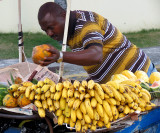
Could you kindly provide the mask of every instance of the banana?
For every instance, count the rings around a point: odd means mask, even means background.
[[[60,108],[61,110],[65,110],[66,102],[66,101],[62,96],[60,99]]]
[[[124,98],[123,94],[120,93],[121,98],[121,102],[125,102],[125,96]]]
[[[86,90],[88,86],[88,84],[86,80],[82,80],[81,84]]]
[[[142,92],[141,91],[142,95],[142,99],[144,99],[146,103],[150,103],[150,99],[148,95],[146,93]]]
[[[87,110],[87,112],[90,118],[93,119],[94,117],[93,113],[93,109],[91,105],[91,103],[89,99],[85,99],[84,103],[85,101],[85,106]]]
[[[119,106],[121,102],[117,100],[116,101],[116,105]]]
[[[34,103],[37,108],[42,108],[42,103],[40,101],[36,100],[35,99]]]
[[[96,108],[97,102],[98,101],[94,98],[92,98],[91,101],[91,106],[92,108]]]
[[[76,115],[79,120],[82,120],[83,119],[83,115],[79,107],[76,111]]]
[[[101,86],[105,93],[109,95],[109,97],[113,97],[114,95],[110,87],[112,86],[110,86],[105,84],[101,84]]]
[[[91,122],[93,123],[91,124],[96,126],[97,125],[97,121],[95,120],[94,120]]]
[[[73,85],[70,85],[70,88],[68,90],[68,96],[69,98],[73,97],[75,89],[74,89]]]
[[[84,126],[85,124],[85,122],[84,117],[81,121],[81,125]],[[82,113],[82,115],[83,115],[83,114]]]
[[[119,90],[119,83],[115,81],[108,81],[106,84],[111,86],[117,90],[118,92]]]
[[[128,103],[128,106],[131,108],[133,108],[135,103],[133,101],[132,103]]]
[[[121,97],[119,92],[114,88],[111,86],[110,85],[110,89],[111,89],[116,100],[121,101]]]
[[[55,108],[52,104],[52,106],[49,106],[49,112],[55,112]]]
[[[94,87],[96,91],[97,89],[97,92],[103,101],[104,97],[104,92],[101,86],[97,83],[96,82]]]
[[[77,117],[76,114],[76,110],[73,110],[73,108],[71,108],[71,118],[73,122],[76,122]]]
[[[119,107],[118,105],[118,110],[119,112],[123,112],[124,110],[124,106],[120,105]]]
[[[31,91],[31,87],[30,86],[26,88],[25,94],[26,98],[30,98],[29,97]]]
[[[30,95],[29,96],[29,100],[32,100],[30,101],[34,100],[35,95],[35,91],[31,91]]]
[[[136,103],[134,103],[133,109],[136,110],[138,108],[138,104]]]
[[[49,107],[52,106],[53,106],[53,102],[52,102],[51,98],[47,98],[47,103]]]
[[[13,96],[14,98],[18,98],[20,95],[19,91],[15,91],[14,93],[13,91]]]
[[[111,106],[112,113],[114,118],[117,119],[118,119],[119,115],[119,113],[116,107],[117,106],[111,105],[110,108]]]
[[[125,105],[123,113],[125,114],[129,114],[130,113],[130,109],[128,105]]]
[[[42,103],[43,109],[48,109],[48,107],[47,100],[43,100]]]
[[[54,100],[57,101],[59,100],[62,94],[62,91],[59,92],[57,91],[54,96]]]
[[[56,91],[56,84],[55,83],[50,86],[50,91],[51,93],[55,93]]]
[[[27,87],[34,85],[33,84],[33,83],[29,81],[26,81],[22,83],[22,86]]]
[[[84,133],[88,130],[88,125],[86,124],[84,125],[82,125],[82,127],[81,132]]]
[[[27,87],[21,86],[16,90],[20,93],[25,93]]]
[[[68,95],[67,94],[68,91],[66,87],[64,87],[62,91],[62,97],[65,99],[67,99]]]
[[[80,93],[84,93],[85,92],[85,88],[84,87],[80,85],[80,88],[79,86],[78,90]]]
[[[150,103],[152,104],[147,104],[145,108],[146,111],[147,109],[147,111],[152,109],[152,108],[156,106],[154,103]]]
[[[87,93],[87,95],[86,93],[84,97],[86,98],[84,99],[91,98],[91,95]]]
[[[98,103],[102,104],[102,100],[100,96],[98,95],[97,91],[94,92],[95,96],[95,100],[96,99]]]
[[[43,93],[46,93],[50,88],[52,86],[48,85],[44,85],[41,89],[42,94]]]
[[[126,116],[124,113],[120,113],[119,116],[119,118],[122,118]]]
[[[78,90],[77,89],[74,93],[74,97],[77,99],[81,98],[80,97],[80,94]]]
[[[53,105],[54,105],[56,110],[58,110],[60,107],[60,102],[58,101],[53,101]]]
[[[65,117],[64,122],[64,123],[69,124],[70,124],[70,118]]]
[[[104,122],[103,122],[99,120],[97,123],[97,124],[101,129],[104,125]]]
[[[42,94],[41,96],[41,100],[46,100],[45,94]],[[40,95],[39,93],[38,95]]]
[[[123,106],[127,104],[126,103],[121,101],[121,105]]]
[[[97,130],[96,129],[96,125],[91,125],[91,126],[90,130],[93,131]]]
[[[109,117],[112,117],[112,112],[111,108],[109,104],[106,100],[103,100],[103,107]]]
[[[38,94],[34,96],[34,99],[37,100],[41,100],[41,95]]]
[[[34,84],[33,84],[31,88],[31,91],[35,91],[36,90],[38,86]]]
[[[81,102],[85,97],[85,93],[81,93],[80,96],[79,100],[80,98]]]
[[[37,93],[35,94],[41,94],[41,88],[37,88],[35,92]]]
[[[117,104],[115,99],[114,98],[110,98],[108,99],[104,99],[111,105],[117,106],[115,105]]]
[[[111,128],[111,123],[109,121],[108,124],[104,125],[108,128]]]
[[[66,103],[65,111],[65,115],[68,119],[71,115],[71,108],[68,107]]]
[[[95,84],[94,80],[89,80],[88,83],[88,88],[89,90],[93,89]]]
[[[78,119],[75,126],[76,132],[80,132],[81,130],[81,121],[79,120]]]
[[[124,84],[129,85],[133,87],[136,87],[136,85],[135,81],[129,80],[124,80],[126,81],[122,81],[121,84]]]
[[[101,117],[104,117],[103,110],[103,108],[101,104],[97,103],[96,109],[98,113]]]
[[[80,109],[83,114],[86,114],[87,113],[86,109],[85,104],[83,101],[80,105]]]
[[[45,97],[48,98],[51,96],[51,93],[49,89],[46,93],[45,91]]]
[[[73,110],[77,110],[79,107],[81,103],[80,99],[76,99],[73,104]]]
[[[53,86],[51,85],[55,85],[55,82],[53,81],[49,78],[45,78],[44,80],[44,84],[47,84]]]
[[[141,92],[143,92],[147,94],[149,98],[150,101],[151,99],[151,95],[149,91],[145,89],[141,89]]]
[[[89,124],[91,123],[91,118],[88,116],[90,115],[84,114],[83,117],[86,123]]]
[[[51,99],[54,100],[54,93],[51,93],[50,96]]]
[[[58,117],[58,125],[62,125],[64,121],[64,115],[62,115]]]
[[[56,90],[57,92],[61,92],[63,88],[63,83],[57,83],[56,86]]]
[[[38,113],[41,118],[44,118],[45,116],[45,110],[42,108],[38,108]]]
[[[21,86],[18,84],[12,84],[8,89],[9,92],[13,92],[17,91],[17,89]]]
[[[63,111],[59,109],[55,112],[56,116],[60,116],[64,113],[61,112]]]
[[[100,117],[96,109],[93,109],[94,116],[94,120],[98,121],[100,118]]]
[[[104,94],[104,98],[106,99],[110,98],[108,94]]]
[[[68,103],[68,107],[72,108],[73,106],[73,102],[74,104],[75,98],[73,97],[71,98],[69,98]]]
[[[64,88],[70,89],[69,88],[71,84],[71,82],[67,80],[66,79],[63,83]]]
[[[130,109],[130,113],[132,113],[136,111],[134,109]]]
[[[77,89],[80,87],[80,82],[77,80],[76,79],[73,83],[74,88]]]
[[[72,130],[74,128],[75,124],[70,118],[70,124],[69,124],[71,128],[69,129]]]
[[[120,93],[124,93],[125,91],[126,86],[123,84],[119,84],[119,91]]]
[[[108,124],[109,120],[109,116],[107,114],[105,110],[103,111],[104,115],[104,124]]]
[[[132,103],[133,101],[133,100],[128,93],[124,92],[126,93],[123,93],[123,95],[125,98],[127,103]]]
[[[37,86],[38,88],[42,88],[44,84],[44,82],[42,81],[38,81]]]

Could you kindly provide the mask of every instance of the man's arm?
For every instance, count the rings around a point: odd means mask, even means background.
[[[86,66],[98,64],[102,62],[103,56],[102,47],[98,46],[94,46],[96,45],[92,46],[91,46],[87,49],[81,51],[75,52],[63,52],[63,62],[79,65],[84,66]],[[47,57],[42,63],[41,61],[41,65],[46,66],[52,63],[56,62],[59,57],[59,52],[58,50],[54,48],[54,49],[47,50],[50,51],[52,53],[52,57]]]

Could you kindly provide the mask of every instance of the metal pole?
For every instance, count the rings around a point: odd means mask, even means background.
[[[21,0],[18,0],[18,14],[19,18],[18,31],[18,42],[19,56],[19,63],[26,61],[25,60],[23,50],[24,52],[23,39],[22,25],[21,22]]]

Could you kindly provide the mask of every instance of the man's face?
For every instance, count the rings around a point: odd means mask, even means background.
[[[43,19],[39,21],[39,23],[41,27],[42,30],[46,32],[46,34],[55,40],[60,41],[64,40],[63,39],[64,29],[65,22],[65,18],[64,16],[66,15],[60,15],[58,16],[52,15],[49,13],[47,13]]]

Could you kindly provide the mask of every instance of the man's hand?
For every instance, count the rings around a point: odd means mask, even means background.
[[[50,49],[48,49],[46,50],[52,54],[50,57],[45,57],[43,61],[40,61],[40,65],[42,66],[46,66],[52,63],[56,62],[60,55],[60,53],[57,49],[52,46],[51,45]]]

